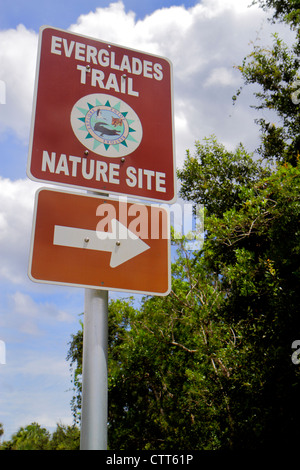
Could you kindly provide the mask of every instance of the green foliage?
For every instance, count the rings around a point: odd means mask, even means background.
[[[299,68],[300,64],[299,58],[300,50],[300,9],[298,0],[254,0],[253,3],[257,3],[267,11],[271,8],[272,18],[274,22],[278,20],[286,23],[294,33],[294,42],[291,46],[287,46],[277,33],[273,35],[273,47],[267,49],[263,46],[256,44],[250,54],[244,58],[241,66],[237,67],[240,71],[246,85],[256,84],[254,95],[259,103],[253,107],[259,111],[263,110],[263,114],[256,119],[261,128],[261,145],[259,152],[264,159],[283,163],[289,162],[296,166],[300,150],[300,138],[299,134],[300,116],[300,72]],[[235,104],[237,95],[233,96]],[[240,88],[237,94],[241,94]]]
[[[12,437],[10,441],[4,441],[0,446],[0,450],[79,450],[80,432],[76,426],[67,426],[60,424],[58,424],[56,429],[52,435],[44,428],[37,423],[32,423],[25,427],[21,427]]]
[[[215,136],[204,139],[204,143],[196,142],[195,146],[196,151],[193,157],[188,150],[183,169],[177,172],[178,176],[181,181],[181,188],[180,192],[182,197],[205,205],[206,214],[216,214],[220,216],[227,210],[232,207],[240,204],[244,197],[245,188],[251,188],[254,182],[263,176],[265,171],[260,163],[253,160],[252,155],[246,152],[241,143],[234,153],[227,151],[223,145],[218,142]]]
[[[213,319],[211,313],[222,300],[218,296],[218,280],[213,275],[209,286],[202,272],[197,275],[192,266],[192,260],[188,259],[182,249],[175,267],[172,295],[165,298],[151,298],[145,299],[140,309],[131,316],[130,328],[114,353],[116,363],[110,357],[109,406],[109,441],[111,449],[150,449],[175,450],[179,448],[219,448],[220,438],[214,427],[218,426],[217,416],[218,402],[220,414],[227,413],[226,397],[219,389],[221,381],[219,374],[223,376],[226,370],[226,352],[229,348],[231,334],[221,320]],[[213,330],[221,333],[224,329],[223,340],[211,335]],[[223,436],[224,441],[230,438],[230,432]],[[199,286],[193,288],[191,284],[198,282]],[[111,310],[115,309],[116,305],[112,302]],[[201,305],[200,297],[206,304]],[[212,408],[207,408],[207,401]]]
[[[253,0],[253,4],[259,3],[263,8],[263,9],[267,11],[273,8],[273,21],[279,20],[288,23],[292,27],[296,29],[300,22],[300,15],[299,0]]]
[[[73,413],[74,421],[77,425],[80,421],[80,413],[77,411],[80,409],[81,405],[82,381],[81,383],[82,371],[82,359],[83,337],[83,324],[80,320],[80,329],[76,334],[71,336],[71,340],[69,344],[69,348],[66,360],[70,361],[70,369],[72,376],[73,387],[75,394],[72,399],[71,404],[71,408]]]
[[[206,227],[209,233],[204,250],[204,256],[210,264],[210,269],[218,272],[222,279],[222,285],[227,294],[223,309],[224,321],[231,322],[240,333],[241,340],[238,361],[232,371],[232,376],[238,385],[232,395],[234,408],[233,415],[237,418],[235,439],[238,446],[260,446],[276,443],[286,445],[299,438],[296,425],[299,418],[296,397],[300,387],[299,372],[292,364],[290,358],[290,349],[293,338],[299,330],[300,322],[299,300],[300,260],[299,203],[300,167],[287,164],[281,165],[269,176],[257,182],[252,189],[245,188],[243,205],[227,210],[221,218],[215,215],[206,218]],[[256,432],[251,436],[253,428]]]
[[[52,433],[51,439],[48,446],[49,450],[79,450],[80,446],[80,432],[79,428],[74,425],[72,426],[68,426],[60,424],[57,424],[56,430]]]
[[[207,235],[203,251],[194,253],[186,251],[184,239],[178,246],[177,258],[172,267],[172,291],[169,296],[145,298],[139,309],[135,309],[130,302],[122,301],[111,302],[109,309],[110,328],[109,343],[109,447],[116,450],[150,449],[175,450],[179,448],[196,449],[259,448],[277,443],[286,444],[293,438],[298,439],[298,433],[291,433],[298,418],[295,398],[300,386],[299,371],[291,361],[291,345],[299,328],[299,200],[299,167],[285,163],[255,182],[251,188],[248,183],[240,187],[240,202],[233,205],[228,204],[227,212],[206,214]],[[227,160],[219,151],[218,158],[219,164]]]
[[[3,443],[0,448],[2,450],[44,450],[48,449],[50,434],[47,430],[36,423],[33,423],[25,427],[21,427],[18,432],[13,435],[11,440]]]

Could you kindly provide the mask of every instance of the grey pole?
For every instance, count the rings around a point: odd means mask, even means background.
[[[81,428],[80,450],[107,450],[107,416],[108,412],[107,397],[107,369],[108,329],[108,291],[93,289],[85,289],[84,321],[83,342],[83,364],[82,387]]]

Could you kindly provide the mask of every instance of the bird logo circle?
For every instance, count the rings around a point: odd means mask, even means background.
[[[74,133],[78,140],[88,149],[99,155],[113,158],[126,156],[135,151],[140,144],[142,139],[142,125],[135,111],[127,104],[123,101],[115,97],[105,94],[92,94],[80,98],[75,104],[71,112],[71,125]]]

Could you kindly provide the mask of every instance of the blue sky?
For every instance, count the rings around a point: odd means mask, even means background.
[[[7,1],[2,0],[1,5],[1,12],[0,25],[1,29],[5,29],[13,27],[22,22],[26,27],[38,31],[41,24],[48,24],[55,27],[64,29],[68,28],[70,24],[75,23],[80,15],[87,14],[97,8],[104,8],[109,6],[112,2],[109,0],[104,1],[90,0],[86,2],[75,0],[66,0],[62,2],[58,0],[53,0],[50,4],[49,2],[33,1],[26,2],[19,0],[11,3]],[[136,0],[129,0],[125,2],[126,11],[132,11],[136,14],[136,19],[142,19],[147,15],[160,8],[167,8],[174,5],[183,5],[188,8],[195,5],[198,1],[194,0],[181,1],[179,0],[169,0],[165,1],[157,0],[146,0],[142,1]]]
[[[253,122],[254,114],[249,105],[253,102],[249,91],[244,92],[236,107],[232,106],[231,98],[241,84],[241,79],[234,66],[240,64],[244,56],[251,50],[250,41],[262,41],[269,43],[273,26],[268,23],[265,14],[256,7],[247,8],[250,0],[228,0],[178,1],[174,0],[74,1],[13,1],[0,0],[0,80],[6,84],[5,103],[0,104],[0,337],[6,346],[6,365],[0,364],[0,421],[4,426],[6,440],[21,427],[35,421],[52,431],[58,422],[72,424],[70,402],[72,395],[69,368],[66,358],[71,335],[77,332],[84,301],[84,289],[34,283],[27,277],[27,272],[35,190],[42,185],[27,179],[26,170],[39,27],[46,24],[136,49],[167,57],[173,62],[174,84],[174,110],[176,157],[178,167],[182,165],[187,148],[193,152],[194,141],[213,134],[230,149],[234,149],[241,140],[251,152],[258,145],[257,128]],[[109,297],[118,297],[117,292]]]

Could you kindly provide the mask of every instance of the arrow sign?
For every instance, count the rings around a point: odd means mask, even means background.
[[[121,201],[94,195],[74,193],[46,188],[41,188],[36,192],[28,275],[32,281],[54,284],[155,295],[167,295],[171,290],[170,231],[169,213],[166,208],[153,205]]]
[[[76,248],[110,252],[111,254],[110,265],[112,268],[116,267],[137,256],[150,248],[150,246],[145,243],[136,235],[115,219],[112,219],[112,232],[103,232],[64,226],[55,225],[54,230],[54,235],[53,244],[63,246]]]

